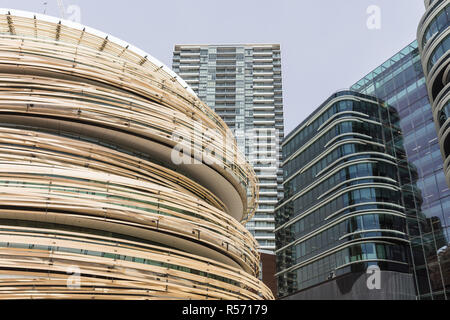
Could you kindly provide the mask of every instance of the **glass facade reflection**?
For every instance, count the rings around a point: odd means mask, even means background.
[[[368,266],[375,265],[382,270],[405,274],[411,274],[411,249],[408,238],[409,220],[417,224],[417,213],[415,203],[422,203],[416,184],[417,172],[408,166],[397,111],[376,98],[350,91],[342,91],[333,95],[286,137],[283,143],[284,198],[276,208],[277,271],[279,296],[284,297],[316,285],[329,279],[354,272],[366,270]],[[413,276],[409,277],[413,288]]]
[[[421,194],[422,201],[416,203],[418,214],[417,226],[409,230],[412,251],[414,252],[412,261],[414,270],[417,291],[419,299],[448,299],[450,295],[450,249],[449,251],[450,191],[446,182],[438,138],[433,120],[433,113],[429,101],[425,79],[421,63],[417,42],[415,41],[389,59],[350,88],[365,94],[371,95],[383,100],[396,109],[400,118],[399,124],[403,133],[405,150],[408,160],[417,170],[417,187]],[[436,25],[436,30],[430,32],[438,33],[440,29]]]

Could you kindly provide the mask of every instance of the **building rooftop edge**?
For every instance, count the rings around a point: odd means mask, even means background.
[[[337,91],[330,95],[316,108],[302,121],[293,129],[288,133],[285,136],[281,144],[283,144],[292,137],[318,112],[329,103],[333,99],[343,95],[352,95],[356,97],[371,99],[375,102],[382,102],[375,97],[369,95],[363,94],[349,88],[350,89],[342,89]]]
[[[79,30],[84,30],[89,33],[104,38],[108,37],[108,40],[123,47],[128,47],[128,50],[132,51],[141,56],[162,69],[175,79],[192,95],[197,98],[197,96],[191,87],[179,76],[170,68],[159,60],[150,54],[129,43],[114,36],[94,28],[72,21],[44,14],[28,11],[6,8],[0,8],[0,15],[8,15],[26,18],[36,19],[56,24],[60,23],[65,26]]]
[[[228,47],[247,46],[276,46],[281,47],[281,44],[277,43],[226,43],[216,44],[213,43],[209,44],[175,44],[174,47],[215,47],[213,46],[220,47]]]

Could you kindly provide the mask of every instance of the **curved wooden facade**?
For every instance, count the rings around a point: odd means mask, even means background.
[[[193,93],[188,86],[164,65],[138,49],[93,29],[46,16],[24,12],[3,10],[0,17],[0,298],[200,299],[273,299],[272,293],[257,277],[259,270],[257,243],[243,225],[254,214],[258,194],[256,177],[251,167],[237,150],[236,143],[225,123]],[[192,162],[175,164],[172,158],[175,146],[193,149]]]

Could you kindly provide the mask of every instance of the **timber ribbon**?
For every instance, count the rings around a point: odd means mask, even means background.
[[[256,241],[243,225],[254,213],[258,197],[257,178],[252,168],[237,148],[235,140],[229,143],[227,126],[208,106],[201,102],[184,81],[157,60],[120,40],[84,26],[42,15],[10,10],[0,10],[0,299],[29,298],[176,299],[273,299],[272,293],[257,277],[259,270],[259,255]],[[207,141],[186,142],[198,153],[213,145],[215,161],[176,165],[171,159],[171,151],[180,142],[173,139],[174,133],[182,131],[191,132],[201,124],[201,130],[213,132]],[[79,271],[79,286],[69,285],[74,267]]]

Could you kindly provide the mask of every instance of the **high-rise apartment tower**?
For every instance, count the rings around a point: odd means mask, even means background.
[[[173,69],[197,93],[198,97],[216,112],[234,132],[240,150],[244,153],[256,172],[259,180],[259,199],[258,206],[255,216],[246,226],[259,242],[260,248],[263,252],[271,252],[275,249],[274,228],[274,209],[277,202],[282,196],[282,172],[279,166],[281,155],[280,142],[284,136],[280,44],[241,44],[239,45],[176,45],[173,56]]]

